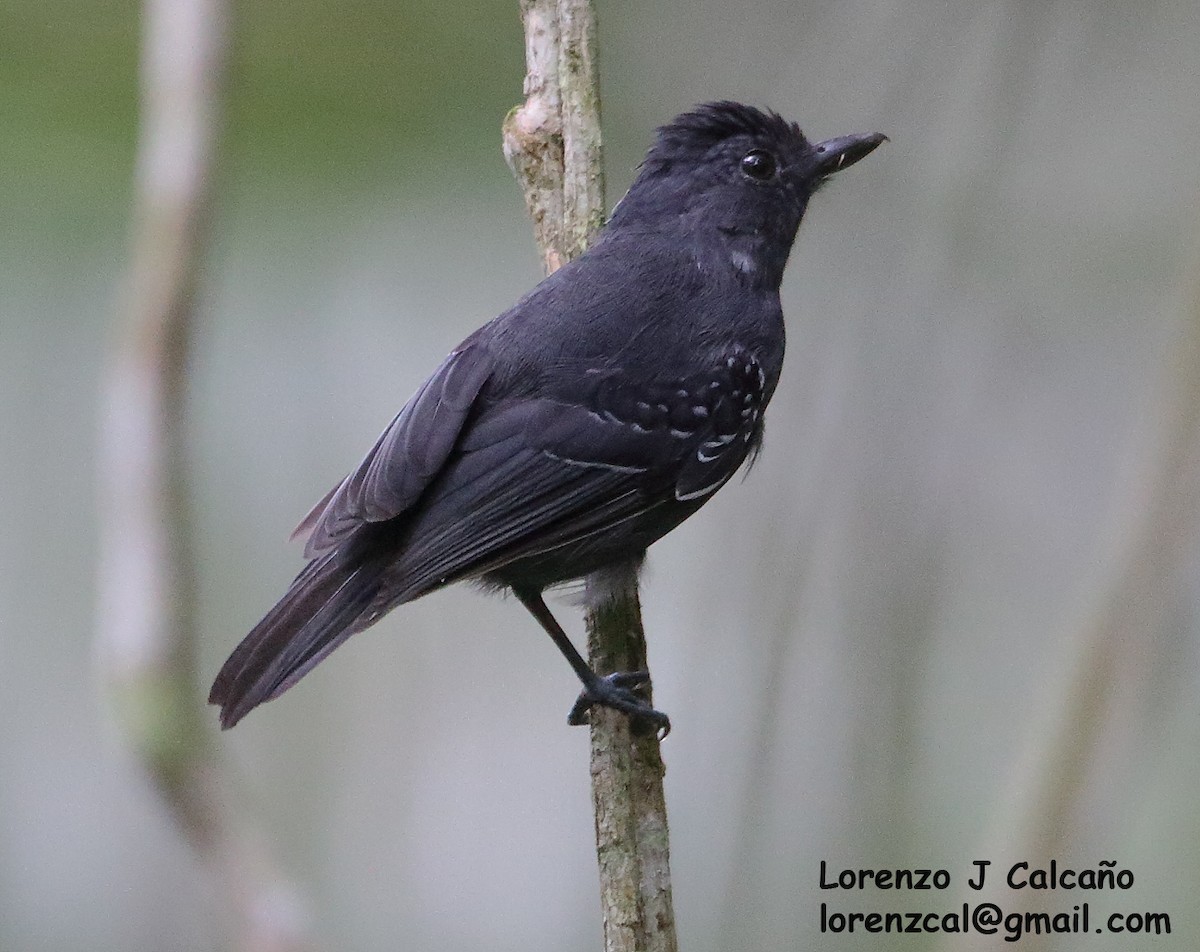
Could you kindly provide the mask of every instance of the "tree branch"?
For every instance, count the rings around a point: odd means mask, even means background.
[[[521,0],[526,42],[525,102],[511,112],[504,123],[504,154],[522,187],[548,273],[582,252],[604,220],[604,186],[601,149],[599,88],[595,49],[595,14],[591,0]],[[627,715],[595,706],[591,711],[591,773],[606,952],[673,952],[677,951],[670,881],[668,831],[662,780],[664,771],[657,734],[632,734]],[[596,672],[648,670],[638,594],[636,565],[631,563],[587,578],[589,661]]]
[[[222,0],[146,0],[142,60],[142,110],[136,169],[133,250],[113,363],[108,378],[102,428],[100,510],[102,531],[97,632],[99,658],[121,732],[149,774],[179,827],[225,888],[238,928],[236,947],[247,952],[291,952],[305,947],[300,904],[245,815],[235,811],[229,780],[220,770],[196,675],[196,575],[189,507],[185,411],[196,286],[206,239],[225,50],[225,11]]]

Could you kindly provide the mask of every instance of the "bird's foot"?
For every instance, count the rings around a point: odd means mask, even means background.
[[[630,716],[632,729],[637,733],[648,733],[651,729],[658,734],[661,741],[672,729],[667,715],[653,708],[638,692],[649,685],[650,677],[647,671],[619,672],[596,678],[595,682],[585,687],[568,715],[568,723],[574,727],[588,723],[587,712],[593,707],[599,705],[620,711]]]

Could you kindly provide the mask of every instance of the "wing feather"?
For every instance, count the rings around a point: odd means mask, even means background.
[[[464,350],[451,355],[399,415],[358,469],[331,493],[312,522],[309,554],[329,551],[365,524],[407,516],[395,525],[394,557],[368,614],[372,616],[444,584],[496,570],[509,563],[571,546],[604,545],[606,531],[626,532],[660,506],[680,511],[661,517],[662,532],[713,494],[744,462],[760,431],[761,369],[740,354],[725,361],[712,376],[662,384],[656,391],[611,372],[594,373],[574,400],[527,396],[481,404],[476,400],[491,371],[489,362]]]
[[[603,460],[564,459],[543,447],[539,427],[546,414],[541,401],[524,400],[501,409],[477,422],[405,528],[405,540],[390,578],[393,583],[379,599],[392,604],[456,579],[477,575],[533,551],[547,549],[595,530],[596,525],[637,514],[652,502],[645,491],[647,466],[611,466]],[[559,405],[560,412],[579,412]]]
[[[364,523],[389,521],[411,508],[443,466],[458,441],[471,408],[492,371],[492,362],[483,348],[469,344],[451,353],[415,394],[386,429],[361,464],[311,510],[292,536],[307,537],[305,556],[311,559],[334,549]]]

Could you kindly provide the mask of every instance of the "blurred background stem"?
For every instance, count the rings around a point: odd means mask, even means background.
[[[227,776],[220,769],[196,668],[197,626],[195,546],[190,514],[187,411],[189,356],[195,321],[196,291],[208,238],[213,174],[219,140],[227,13],[222,0],[147,0],[144,7],[141,67],[141,108],[134,191],[132,254],[107,386],[103,419],[100,506],[103,522],[99,578],[98,649],[120,731],[156,786],[179,829],[218,878],[234,913],[234,947],[249,952],[277,952],[306,948],[299,902],[273,863],[260,836],[235,805]]]
[[[1146,699],[1155,689],[1154,676],[1161,649],[1154,643],[1172,611],[1174,594],[1186,580],[1180,574],[1195,539],[1200,481],[1200,263],[1199,259],[1164,371],[1160,393],[1135,452],[1130,454],[1104,557],[1114,570],[1094,592],[1077,628],[1064,639],[1058,667],[1044,682],[1043,696],[1030,719],[1026,737],[979,856],[1001,858],[1011,855],[1037,865],[1069,855],[1079,839],[1089,784],[1103,783],[1106,748],[1130,743],[1129,734]],[[1051,935],[1026,935],[1022,944],[1037,950],[1058,947]],[[1051,891],[1028,897],[1033,906],[1048,907],[1061,900]],[[946,937],[937,948],[962,948],[961,937]],[[969,948],[991,948],[991,942],[977,937],[968,939]],[[1098,860],[1119,861],[1114,846]]]
[[[527,66],[524,103],[509,114],[504,127],[504,152],[523,190],[548,273],[582,252],[605,218],[595,11],[591,0],[522,0]],[[606,951],[614,952],[673,952],[677,948],[670,879],[668,834],[659,739],[654,733],[633,735],[627,715],[595,706],[590,712],[592,789]],[[586,579],[589,663],[598,672],[648,670],[638,591],[637,566],[629,563]]]

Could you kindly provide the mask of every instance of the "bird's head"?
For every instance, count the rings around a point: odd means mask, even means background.
[[[771,112],[733,102],[717,102],[700,105],[660,128],[631,188],[614,211],[609,229],[659,232],[702,243],[727,245],[733,265],[748,273],[763,271],[763,276],[778,282],[809,198],[829,176],[866,156],[887,138],[879,133],[852,135],[812,144],[796,125]]]

